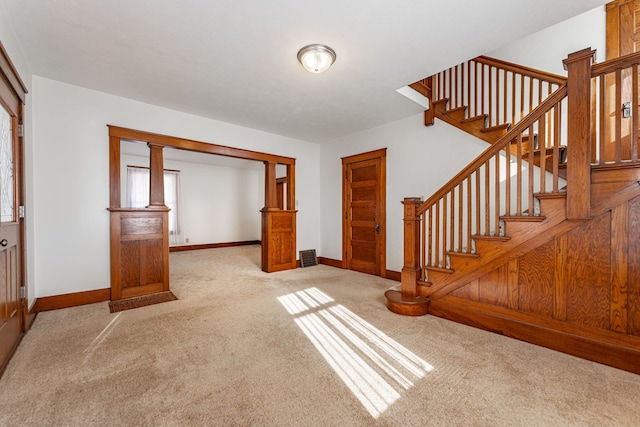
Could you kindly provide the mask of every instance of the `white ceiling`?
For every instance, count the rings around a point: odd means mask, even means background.
[[[40,76],[198,115],[299,139],[320,143],[419,113],[423,108],[396,92],[401,87],[455,64],[495,49],[507,43],[605,3],[601,0],[366,0],[261,0],[1,0],[0,13],[8,14],[34,74]],[[297,50],[309,43],[327,44],[337,52],[336,64],[324,75],[305,72],[296,59]]]

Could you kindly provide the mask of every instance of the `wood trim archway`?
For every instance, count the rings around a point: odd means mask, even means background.
[[[203,153],[263,162],[265,166],[265,204],[262,210],[262,271],[269,272],[296,268],[296,210],[283,210],[279,208],[276,190],[276,165],[286,165],[286,198],[288,207],[295,206],[295,158],[264,153],[114,126],[108,124],[110,146],[109,150],[110,196],[109,210],[111,214],[111,300],[118,300],[169,291],[169,252],[168,209],[164,202],[163,163],[163,149],[167,147]],[[122,208],[121,181],[121,142],[123,141],[146,143],[150,150],[150,204],[145,208]]]

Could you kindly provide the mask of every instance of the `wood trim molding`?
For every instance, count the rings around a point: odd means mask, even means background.
[[[250,241],[229,242],[219,243],[202,244],[171,246],[170,248],[170,252],[176,252],[196,250],[205,249],[210,249],[230,247],[241,246],[253,245],[257,245],[261,244],[261,240],[252,240]]]
[[[342,260],[338,260],[321,256],[317,258],[319,264],[326,265],[333,267],[339,268],[343,268],[343,264]]]
[[[343,268],[342,260],[339,260],[326,257],[319,256],[317,259],[319,264],[325,265],[337,268]],[[401,281],[401,273],[397,271],[391,270],[386,270],[385,278],[399,282]]]
[[[367,160],[369,160],[381,157],[386,157],[387,148],[383,148],[375,150],[354,155],[343,157],[341,158],[343,164],[352,163]]]
[[[9,56],[1,42],[0,43],[0,71],[5,77],[14,91],[16,95],[24,105],[26,98],[28,91],[25,84],[21,79],[15,67],[9,57]]]
[[[103,288],[105,289],[100,289],[81,292],[58,295],[38,298],[35,306],[36,312],[40,312],[91,304],[100,302],[109,301],[111,297],[111,288]]]
[[[36,298],[30,308],[29,308],[24,320],[24,332],[28,332],[31,328],[37,316],[37,309],[38,299]]]
[[[507,316],[508,309],[492,307],[487,307],[483,304],[467,301],[454,297],[432,299],[429,308],[429,314],[524,341],[631,372],[640,374],[640,350],[635,349],[628,345],[621,345],[613,339],[606,339],[616,334],[603,332],[595,333],[586,336],[585,331],[576,331],[554,329],[552,324],[538,324],[532,315],[519,314],[515,316]],[[615,337],[619,339],[637,342],[638,338],[626,337]],[[554,323],[548,319],[546,323]]]
[[[168,146],[186,150],[219,155],[223,156],[230,157],[289,165],[295,164],[295,158],[281,156],[209,143],[153,133],[120,127],[111,125],[107,125],[109,129],[109,136],[135,142],[146,142],[153,145],[160,146]]]
[[[399,282],[401,282],[401,272],[390,270],[386,270],[386,274],[385,278]]]

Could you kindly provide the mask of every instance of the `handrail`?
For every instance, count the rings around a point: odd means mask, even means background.
[[[492,65],[509,71],[525,75],[525,76],[535,78],[559,85],[566,83],[566,77],[552,73],[547,72],[521,65],[498,59],[489,57],[483,55],[476,58],[474,61],[488,65]]]
[[[501,138],[494,144],[490,146],[474,160],[431,196],[416,209],[416,215],[422,214],[452,190],[459,185],[480,167],[506,147],[515,138],[521,133],[525,131],[535,122],[565,97],[567,96],[567,89],[565,83],[547,98],[544,102],[540,104],[529,114],[512,128]]]
[[[446,110],[455,110],[464,107],[464,119],[484,119],[484,125],[491,129],[507,128],[521,120],[554,91],[567,81],[565,77],[485,56],[480,56],[442,71],[416,83],[425,87],[430,94],[430,107],[436,102],[446,100],[446,107],[438,107],[439,111]],[[487,136],[489,143],[494,140]],[[465,130],[465,126],[461,123],[461,129]]]
[[[636,64],[640,63],[640,52],[630,54],[626,55],[601,63],[593,65],[591,69],[591,76],[596,77],[614,72],[620,69],[629,68]]]

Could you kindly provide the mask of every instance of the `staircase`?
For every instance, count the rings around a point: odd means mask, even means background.
[[[640,163],[638,159],[638,86],[640,55],[634,54],[601,64],[591,64],[595,53],[588,49],[570,55],[564,62],[569,74],[567,79],[484,57],[480,57],[411,85],[433,100],[425,116],[425,125],[432,125],[435,117],[491,143],[489,148],[427,200],[405,198],[405,258],[400,289],[386,291],[387,307],[396,313],[408,315],[432,314],[520,339],[640,374]],[[627,99],[633,100],[630,118],[619,108]]]

